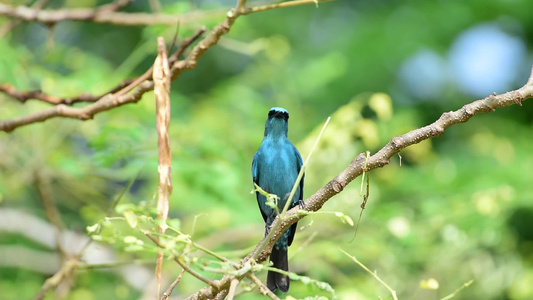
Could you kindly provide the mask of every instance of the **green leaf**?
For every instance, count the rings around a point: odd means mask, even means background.
[[[126,210],[123,214],[126,219],[127,222],[131,228],[136,228],[138,223],[137,221],[137,217],[135,213],[133,211],[129,210],[127,212]]]
[[[86,229],[87,233],[90,235],[97,233],[101,228],[101,225],[98,223],[95,224],[91,226],[87,226]]]

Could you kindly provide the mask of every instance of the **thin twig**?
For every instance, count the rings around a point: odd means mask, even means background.
[[[240,281],[236,279],[232,279],[230,285],[228,292],[228,294],[226,300],[233,300],[233,299],[235,295],[236,288],[239,282]]]
[[[42,287],[35,297],[31,298],[34,300],[40,300],[44,299],[47,293],[53,288],[57,287],[61,283],[70,278],[81,263],[79,260],[79,256],[77,256],[65,261],[62,265],[61,269],[51,277],[47,279]]]
[[[142,26],[162,24],[163,25],[170,25],[175,24],[178,20],[183,24],[188,23],[189,21],[213,16],[221,14],[221,10],[217,10],[205,12],[195,12],[178,16],[174,15],[159,13],[142,13],[120,12],[113,11],[112,8],[119,8],[119,5],[113,4],[104,5],[94,8],[76,8],[51,10],[45,10],[24,6],[12,6],[4,3],[0,3],[0,15],[6,16],[24,21],[35,21],[47,24],[52,24],[64,21],[88,21],[96,23],[107,23],[122,26]]]
[[[341,249],[339,250],[342,252],[351,259],[357,264],[371,275],[387,289],[391,294],[394,300],[398,300],[396,293],[397,292],[393,289],[382,280],[379,277],[376,272],[373,272],[370,270],[363,264],[359,261],[358,261],[356,257],[349,254],[345,251]]]
[[[63,248],[61,242],[61,234],[64,228],[64,225],[61,219],[61,216],[59,212],[53,202],[53,197],[52,190],[50,185],[49,178],[44,175],[42,171],[39,170],[35,172],[35,183],[39,194],[39,198],[41,202],[48,220],[50,221],[53,226],[55,235],[56,242],[56,246],[62,260],[66,259],[66,253]]]
[[[185,271],[185,269],[182,269],[182,270],[178,277],[177,278],[162,295],[160,298],[160,300],[168,300],[170,297],[174,289],[181,280],[183,275]]]
[[[5,121],[0,121],[0,131],[10,132],[19,127],[26,125],[44,121],[56,117],[62,117],[83,120],[92,119],[95,114],[112,109],[116,107],[131,103],[135,103],[139,101],[145,93],[152,90],[154,86],[153,82],[149,80],[143,80],[133,86],[127,80],[122,84],[130,84],[123,89],[136,88],[132,93],[122,94],[122,90],[115,95],[111,94],[107,94],[96,100],[96,102],[84,107],[78,108],[60,104],[54,107],[35,113]],[[205,27],[196,32],[193,36],[182,43],[176,53],[177,58],[179,53],[183,53],[186,48],[205,31]],[[152,68],[149,69],[151,73]]]
[[[75,97],[69,97],[63,98],[46,94],[40,90],[24,91],[20,91],[10,84],[0,84],[0,91],[24,104],[28,100],[33,99],[40,100],[54,105],[63,104],[70,105],[81,102],[95,102],[109,94],[114,94],[118,97],[127,93],[144,81],[152,79],[153,67],[152,65],[143,75],[133,79],[128,79],[123,81],[102,95],[92,95],[85,93]],[[171,65],[178,60],[178,59],[190,45],[202,35],[206,31],[205,27],[202,27],[192,36],[184,40],[173,54],[169,58],[169,64]]]
[[[117,11],[126,6],[134,0],[117,0],[113,2],[112,3],[103,5],[98,8],[99,11],[104,12],[110,12]]]
[[[250,273],[246,276],[250,279],[258,286],[261,293],[261,294],[269,296],[271,299],[276,300],[280,300],[280,298],[275,295],[266,285],[253,274]]]
[[[451,294],[441,299],[442,300],[447,300],[451,299],[457,295],[460,292],[464,289],[470,286],[474,281],[475,280],[471,280],[465,283]]]
[[[0,38],[2,37],[15,27],[22,21],[18,19],[13,19],[0,28]],[[30,7],[37,10],[40,10],[50,2],[50,0],[38,0]],[[31,0],[27,2],[31,2]]]
[[[306,4],[314,4],[318,7],[318,3],[325,2],[334,1],[332,0],[293,0],[295,1],[290,1],[273,4],[261,6],[251,7],[245,8],[242,13],[243,15],[247,15],[253,13],[265,11],[275,9],[296,6]]]
[[[204,276],[200,274],[183,262],[176,256],[175,258],[174,256],[174,261],[180,265],[185,271],[189,273],[198,279],[202,281],[210,286],[218,289],[219,285],[216,281],[213,281],[204,277]],[[160,243],[158,239],[149,232],[144,232],[145,235],[160,248],[162,249],[166,249],[166,246]]]
[[[202,35],[206,31],[205,27],[200,28],[194,35],[188,38],[181,43],[177,51],[172,54],[168,59],[170,65],[176,62],[179,58],[190,45]],[[153,66],[151,66],[144,74],[133,80],[125,87],[118,92],[115,96],[120,96],[127,93],[146,80],[151,80],[153,73]]]

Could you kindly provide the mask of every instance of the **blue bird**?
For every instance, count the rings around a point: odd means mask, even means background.
[[[300,153],[287,137],[289,113],[286,109],[278,107],[272,107],[269,112],[265,126],[264,137],[260,146],[253,159],[252,168],[253,182],[268,193],[277,195],[279,199],[277,205],[279,212],[283,210],[303,163]],[[270,260],[275,268],[288,271],[288,260],[287,256],[288,248],[292,243],[297,227],[296,222],[282,234],[272,249]],[[263,218],[265,222],[265,236],[268,232],[277,214],[276,210],[266,204],[267,198],[256,191],[257,201]],[[267,277],[267,286],[272,292],[278,289],[284,292],[288,292],[290,282],[288,277],[277,272],[269,271]],[[289,209],[300,203],[301,207],[305,207],[303,200],[303,190],[304,183],[303,176],[293,197]]]

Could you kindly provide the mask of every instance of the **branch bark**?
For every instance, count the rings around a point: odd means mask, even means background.
[[[132,1],[130,0],[124,0],[94,8],[80,8],[49,10],[44,10],[37,8],[22,6],[15,7],[4,3],[0,3],[0,14],[5,16],[24,21],[30,22],[34,21],[46,24],[52,24],[64,21],[88,21],[96,23],[106,23],[123,26],[144,26],[161,24],[166,25],[173,25],[179,22],[183,24],[193,19],[206,16],[212,13],[220,14],[220,11],[207,13],[197,13],[179,16],[159,13],[128,13],[115,11]]]
[[[159,180],[157,209],[158,213],[157,218],[162,221],[158,228],[158,233],[164,234],[167,228],[166,223],[169,210],[169,198],[172,192],[171,171],[171,166],[172,162],[168,132],[170,121],[170,83],[171,85],[169,63],[166,50],[166,46],[163,37],[158,37],[158,55],[154,63],[153,70],[153,78],[155,86],[156,110],[156,122],[158,137],[159,160],[158,165]],[[157,298],[160,298],[161,275],[163,260],[163,252],[159,251],[157,257],[156,272],[158,287],[158,293]]]

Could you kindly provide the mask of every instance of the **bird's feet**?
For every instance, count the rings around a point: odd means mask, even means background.
[[[265,237],[269,234],[272,227],[271,225],[265,224]]]
[[[299,200],[298,202],[299,206],[300,209],[304,210],[308,210],[306,206],[304,201],[303,200]]]

